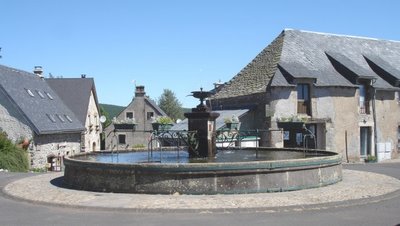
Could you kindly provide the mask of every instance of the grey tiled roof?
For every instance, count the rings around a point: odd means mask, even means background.
[[[98,103],[95,86],[93,78],[51,78],[45,80],[55,92],[61,97],[64,102],[75,114],[83,125],[85,124],[87,118],[87,114],[89,103],[91,91],[93,91],[95,100],[98,107]]]
[[[155,109],[159,112],[160,115],[167,116],[167,115],[155,102],[151,99],[145,96],[144,98],[147,103],[148,101],[148,105],[149,104]]]
[[[371,68],[364,56],[375,56],[380,57],[374,62],[387,69],[385,71],[400,80],[400,42],[342,35],[330,34],[286,29],[251,62],[227,83],[222,90],[214,95],[214,98],[225,98],[252,94],[256,93],[265,92],[268,85],[273,86],[282,86],[289,85],[288,81],[284,82],[284,70],[294,78],[316,78],[315,86],[326,86],[355,87],[357,84],[348,80],[344,75],[337,71],[328,56],[329,54],[343,65],[350,68],[359,77],[370,78],[374,78],[375,82],[373,86],[379,89],[395,89],[396,87],[389,83],[387,76],[379,74]]]
[[[73,132],[79,132],[84,130],[83,126],[72,111],[67,107],[56,93],[51,88],[44,79],[39,78],[37,75],[20,70],[0,65],[0,87],[7,95],[9,99],[19,110],[29,122],[33,131],[38,134],[47,134]]]

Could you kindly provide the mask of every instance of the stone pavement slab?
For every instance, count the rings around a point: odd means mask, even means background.
[[[286,209],[297,210],[316,208],[323,208],[361,204],[378,201],[400,195],[400,180],[385,175],[351,170],[343,170],[343,181],[336,184],[324,187],[297,191],[274,193],[241,194],[223,195],[156,195],[136,194],[106,193],[72,190],[57,186],[62,178],[63,173],[48,173],[22,179],[13,182],[5,186],[3,192],[11,197],[35,203],[80,208],[113,209],[143,212],[161,211],[169,212],[173,211],[180,212],[226,212],[251,210],[256,211],[281,211]]]

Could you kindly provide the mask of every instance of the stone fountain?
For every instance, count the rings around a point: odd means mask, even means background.
[[[105,192],[160,194],[234,194],[245,193],[278,192],[320,187],[336,183],[342,180],[342,158],[340,154],[323,150],[312,150],[262,147],[231,150],[225,153],[232,158],[219,158],[224,151],[217,152],[216,145],[215,121],[219,114],[213,112],[204,104],[204,100],[212,94],[202,90],[191,92],[194,97],[200,99],[200,104],[189,113],[184,114],[189,120],[188,130],[178,131],[179,133],[190,132],[196,134],[195,139],[198,144],[194,147],[189,146],[187,151],[188,155],[187,162],[160,162],[135,160],[140,153],[134,152],[117,154],[117,159],[126,154],[132,162],[126,163],[115,163],[104,159],[103,157],[115,158],[115,154],[110,152],[83,154],[64,158],[65,170],[63,181],[66,187],[74,189]],[[249,160],[242,154],[250,151],[250,156],[256,159]],[[177,159],[181,159],[180,150],[175,151]],[[161,149],[158,154],[164,155]],[[225,159],[224,163],[219,161]],[[261,158],[256,156],[266,156]]]
[[[196,108],[192,108],[192,112],[183,114],[188,118],[188,131],[197,131],[197,139],[199,144],[197,149],[189,146],[189,158],[205,158],[214,157],[216,153],[216,144],[215,121],[218,116],[219,118],[219,113],[211,112],[209,108],[204,104],[204,99],[210,97],[212,92],[204,91],[201,87],[200,91],[193,91],[192,96],[200,100],[200,104]]]

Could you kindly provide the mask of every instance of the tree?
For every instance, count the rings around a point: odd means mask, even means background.
[[[165,88],[159,99],[158,100],[158,106],[170,117],[175,121],[175,120],[179,119],[183,119],[183,112],[182,105],[176,97],[173,91],[166,89]]]
[[[111,124],[111,119],[108,112],[102,107],[104,106],[100,106],[100,112],[101,116],[105,116],[106,118],[106,120],[103,125],[104,127],[103,129],[109,125]]]

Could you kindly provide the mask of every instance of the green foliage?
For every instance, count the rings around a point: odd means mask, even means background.
[[[28,159],[28,155],[26,151],[20,148],[19,148],[9,140],[6,133],[2,132],[0,132],[0,168],[2,169],[6,169],[15,172],[24,172],[28,171],[29,167]]]
[[[368,155],[366,159],[365,158],[365,162],[376,162],[377,160],[376,156]]]
[[[155,122],[161,124],[173,124],[174,122],[170,117],[166,116],[163,116],[155,118]]]
[[[170,117],[175,121],[177,119],[184,119],[182,105],[176,97],[173,91],[172,91],[168,89],[164,89],[164,91],[158,100],[158,106]]]
[[[105,116],[106,118],[106,120],[103,125],[104,125],[104,128],[111,124],[111,120],[110,116],[108,112],[104,110],[104,107],[100,105],[100,112],[101,116]]]
[[[100,104],[100,108],[101,114],[106,116],[107,118],[106,124],[107,122],[111,123],[111,119],[115,117],[125,109],[125,107],[115,105],[105,104]],[[104,115],[103,113],[104,110]],[[109,125],[108,123],[107,125]]]
[[[144,144],[137,144],[132,147],[135,149],[142,149],[146,147]]]

